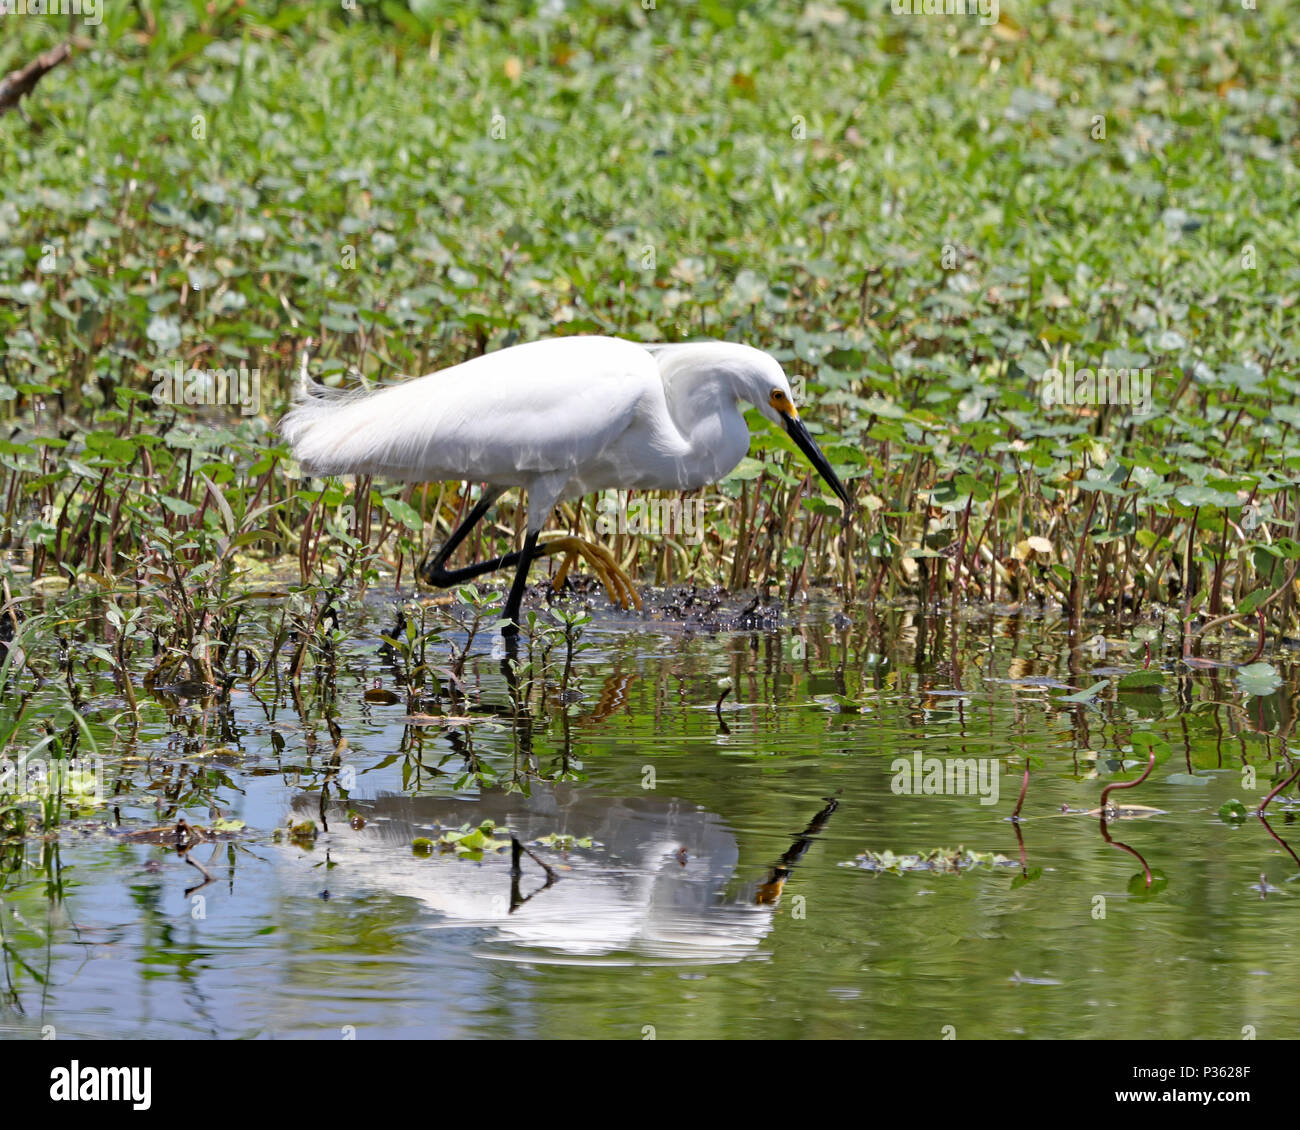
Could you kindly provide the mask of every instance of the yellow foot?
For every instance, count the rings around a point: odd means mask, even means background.
[[[634,608],[642,610],[642,602],[631,582],[608,549],[601,545],[566,536],[548,541],[542,548],[551,553],[564,553],[564,559],[553,581],[556,591],[561,588],[574,561],[580,556],[588,562],[604,584],[610,600],[624,609]]]

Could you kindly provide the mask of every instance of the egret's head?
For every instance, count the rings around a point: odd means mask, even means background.
[[[737,380],[739,397],[754,405],[772,424],[783,426],[788,417],[799,418],[790,384],[780,364],[768,353],[749,346],[730,344],[725,347],[733,352],[731,357],[735,363],[733,371]]]
[[[757,361],[751,378],[753,383],[749,399],[771,422],[783,428],[847,508],[851,505],[850,496],[800,418],[789,382],[780,365],[769,354],[753,350],[762,361]]]
[[[740,401],[748,402],[772,423],[783,428],[847,508],[851,505],[849,494],[801,420],[789,382],[780,364],[768,353],[747,345],[721,342],[658,344],[648,347],[656,357],[670,404],[688,400],[706,386],[728,401],[738,410]]]

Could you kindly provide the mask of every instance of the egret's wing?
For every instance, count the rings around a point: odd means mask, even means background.
[[[518,486],[537,476],[581,468],[629,426],[648,393],[662,399],[662,386],[655,358],[641,346],[615,338],[573,337],[544,340],[508,348],[375,393],[341,396],[312,385],[280,425],[304,470],[312,474],[369,474],[419,481],[466,479]]]

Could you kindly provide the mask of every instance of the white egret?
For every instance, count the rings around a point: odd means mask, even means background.
[[[516,633],[528,569],[535,557],[556,552],[587,557],[615,598],[640,605],[635,590],[605,548],[564,537],[538,546],[538,536],[558,502],[607,489],[692,490],[724,478],[745,456],[751,439],[738,402],[745,401],[786,431],[848,509],[851,498],[801,420],[782,366],[771,355],[747,345],[719,342],[644,345],[612,337],[574,336],[516,345],[380,391],[343,395],[304,380],[298,401],[280,425],[304,471],[315,475],[367,474],[409,481],[469,480],[486,483],[480,500],[425,568],[423,579],[439,588],[457,584],[496,569],[517,566],[504,615]],[[509,487],[527,491],[527,531],[522,551],[456,569],[445,569],[446,560]]]
[[[322,821],[331,860],[330,885],[351,893],[375,889],[420,901],[452,925],[470,925],[486,931],[475,950],[501,952],[497,944],[547,950],[554,954],[595,956],[622,953],[691,963],[731,962],[750,956],[771,929],[784,886],[839,804],[831,797],[783,855],[760,876],[743,882],[739,842],[723,818],[694,804],[645,796],[608,798],[571,785],[536,782],[527,793],[486,788],[473,798],[393,795],[333,802],[323,811],[318,795],[295,798],[294,811]],[[550,836],[590,837],[598,846],[576,842],[564,853],[565,869],[558,874],[518,866],[520,852],[486,851],[475,868],[444,858],[425,859],[412,853],[412,840],[466,824],[477,827],[491,820],[497,837],[536,845]],[[533,857],[543,868],[556,850],[540,845]],[[365,818],[362,827],[349,827],[350,818],[359,813]]]

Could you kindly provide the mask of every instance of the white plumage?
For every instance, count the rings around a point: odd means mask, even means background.
[[[468,480],[529,489],[529,529],[540,529],[557,501],[604,489],[693,489],[724,478],[746,454],[750,437],[737,401],[748,400],[776,424],[783,421],[769,399],[777,388],[793,403],[789,384],[778,363],[766,353],[745,345],[717,342],[645,346],[612,337],[569,337],[519,344],[377,392],[342,394],[311,384],[280,426],[305,472],[312,474],[366,474],[413,481]]]
[[[280,425],[304,471],[312,475],[363,474],[414,481],[468,480],[488,484],[494,498],[503,488],[522,487],[528,491],[528,534],[535,539],[558,501],[605,489],[693,490],[726,476],[748,452],[749,434],[739,402],[751,403],[771,422],[782,425],[846,505],[849,496],[800,420],[786,376],[775,358],[751,346],[719,342],[643,345],[615,338],[578,336],[543,340],[500,350],[402,384],[367,393],[342,395],[305,381],[299,400]],[[533,552],[527,543],[520,564],[521,577]],[[446,550],[452,550],[467,530],[454,534]],[[440,569],[446,551],[434,563]]]

